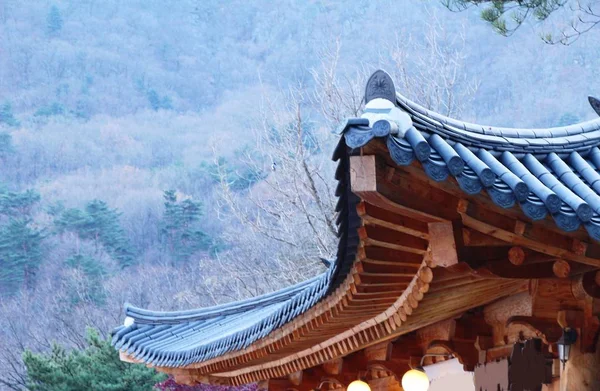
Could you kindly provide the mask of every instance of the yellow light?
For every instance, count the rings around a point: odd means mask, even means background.
[[[401,382],[402,386],[405,391],[427,391],[429,387],[429,380],[424,370],[420,369],[411,369],[405,373],[403,377]]]
[[[371,391],[371,389],[369,385],[365,382],[360,380],[355,380],[348,385],[347,390],[348,391]]]

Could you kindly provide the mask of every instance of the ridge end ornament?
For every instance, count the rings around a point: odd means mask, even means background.
[[[374,99],[381,98],[395,103],[396,99],[396,92],[393,80],[389,74],[382,70],[377,70],[369,77],[365,90],[365,105]]]
[[[600,116],[600,100],[597,99],[597,98],[590,96],[589,95],[588,100],[592,108],[596,113],[596,114]]]
[[[386,72],[382,70],[377,70],[369,77],[365,90],[365,108],[361,118],[368,119],[372,132],[372,136],[381,138],[382,137],[393,136],[403,138],[408,130],[413,126],[412,120],[410,116],[396,105],[396,93],[394,84],[390,75]]]

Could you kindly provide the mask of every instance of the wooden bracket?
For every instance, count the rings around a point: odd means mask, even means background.
[[[507,321],[506,326],[507,328],[513,325],[519,325],[527,327],[532,331],[547,344],[552,344],[556,342],[562,334],[562,330],[558,323],[550,320],[537,318],[529,316],[512,316]]]
[[[450,340],[452,341],[435,340],[430,343],[429,349],[437,348],[441,348],[447,352],[447,353],[455,355],[456,357],[463,366],[465,371],[473,371],[479,360],[479,354],[473,341],[468,341]]]
[[[288,379],[292,385],[299,386],[302,382],[303,375],[303,371],[301,370],[298,371],[293,373],[291,373],[288,375]]]
[[[345,361],[341,358],[337,358],[326,362],[322,364],[323,370],[329,375],[338,375],[342,373],[343,365],[343,361]]]

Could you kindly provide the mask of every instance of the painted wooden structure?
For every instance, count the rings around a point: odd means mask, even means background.
[[[114,330],[113,343],[125,361],[142,362],[174,376],[177,382],[234,385],[257,382],[269,390],[340,389],[359,377],[366,380],[372,389],[401,390],[400,377],[426,354],[451,354],[488,384],[493,372],[502,388],[531,356],[548,369],[536,375],[547,390],[600,390],[599,358],[596,354],[600,287],[600,119],[556,129],[508,129],[464,123],[427,110],[397,93],[389,75],[377,70],[367,82],[364,115],[349,119],[340,130],[341,140],[336,148],[339,248],[327,272],[295,286],[264,296],[212,308],[166,313],[126,306],[127,324]],[[556,343],[565,327],[576,328],[579,337],[564,371],[558,361]],[[514,355],[513,345],[536,346],[530,356]],[[426,356],[425,365],[445,360],[444,356]]]

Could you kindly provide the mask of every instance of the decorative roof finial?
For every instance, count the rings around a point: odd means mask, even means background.
[[[377,70],[372,74],[368,80],[365,91],[365,104],[374,99],[378,98],[382,98],[395,103],[396,99],[396,93],[393,81],[390,75],[386,72],[382,70]]]
[[[589,102],[592,107],[596,113],[600,116],[600,100],[597,99],[593,97],[589,96],[588,99]]]

